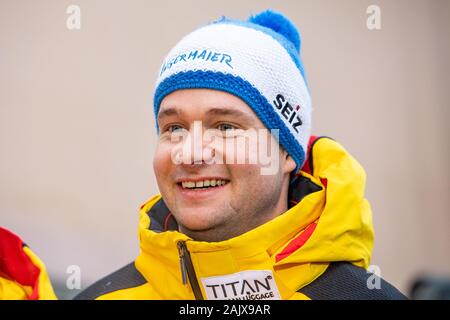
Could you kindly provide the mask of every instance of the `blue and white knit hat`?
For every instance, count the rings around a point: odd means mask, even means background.
[[[240,98],[250,106],[268,129],[279,129],[279,143],[297,163],[296,172],[301,168],[305,160],[311,128],[311,98],[307,85],[303,65],[300,58],[300,35],[293,23],[280,13],[268,10],[243,21],[237,21],[224,18],[196,30],[184,37],[169,53],[162,66],[157,80],[154,98],[154,112],[157,117],[161,102],[165,96],[179,89],[200,88],[216,89],[230,93]]]

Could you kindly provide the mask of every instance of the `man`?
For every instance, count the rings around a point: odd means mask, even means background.
[[[403,299],[403,295],[386,282],[367,272],[373,240],[370,206],[364,198],[364,170],[339,144],[328,138],[310,137],[311,119],[311,101],[300,56],[300,36],[294,25],[284,15],[266,10],[244,22],[223,19],[190,33],[171,50],[161,68],[155,91],[154,104],[159,140],[154,159],[154,169],[161,195],[153,197],[141,207],[140,231],[141,253],[134,262],[93,285],[77,297],[83,299]],[[270,150],[270,161],[263,163],[261,155]]]
[[[265,11],[243,22],[223,19],[194,31],[181,40],[169,53],[161,68],[155,91],[154,106],[159,140],[153,163],[160,193],[142,205],[139,228],[140,254],[133,262],[94,284],[78,295],[77,299],[218,299],[258,300],[267,299],[404,299],[403,295],[385,281],[367,272],[373,243],[373,234],[370,205],[364,198],[365,173],[359,164],[336,142],[328,138],[311,137],[311,101],[300,56],[300,36],[294,25],[284,15],[271,11]]]

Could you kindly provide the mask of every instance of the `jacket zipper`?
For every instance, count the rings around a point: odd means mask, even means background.
[[[192,289],[196,300],[204,300],[197,278],[188,249],[187,249],[185,241],[179,241],[177,244],[179,255],[180,261],[180,265],[182,280],[183,284],[188,284],[188,279]]]

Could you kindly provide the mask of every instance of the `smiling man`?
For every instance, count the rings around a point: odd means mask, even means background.
[[[259,130],[270,137],[270,133],[249,106],[241,99],[231,94],[221,91],[206,89],[190,89],[176,91],[166,96],[162,102],[158,117],[160,131],[158,147],[154,159],[154,170],[163,199],[170,209],[179,226],[181,232],[197,240],[217,242],[238,236],[274,218],[288,209],[288,187],[291,173],[295,168],[295,161],[282,149],[272,157],[280,160],[275,175],[261,175],[262,164],[257,159],[255,164],[250,163],[250,150],[266,148],[270,139],[244,140],[243,148],[237,150],[235,142],[240,138],[246,138],[244,134],[250,130]],[[178,164],[173,161],[174,149],[181,143],[174,141],[174,135],[192,131],[191,137],[180,142],[188,145],[184,157],[186,161]],[[195,157],[192,146],[198,140],[200,149]],[[215,152],[203,152],[202,144],[206,145]],[[209,135],[202,133],[209,131]],[[194,127],[197,120],[198,126]],[[249,146],[252,142],[255,146]]]
[[[271,11],[265,11],[245,21],[222,19],[190,33],[171,50],[162,65],[155,88],[154,109],[159,138],[153,165],[160,193],[142,205],[139,229],[140,253],[135,261],[93,285],[79,295],[77,299],[237,299],[241,300],[266,299],[400,299],[405,297],[388,283],[367,271],[373,243],[373,234],[370,206],[364,196],[365,174],[360,165],[333,139],[311,137],[311,100],[300,55],[300,36],[295,26],[284,15]]]

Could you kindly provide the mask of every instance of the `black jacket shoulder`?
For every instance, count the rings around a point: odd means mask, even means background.
[[[130,288],[139,286],[147,283],[146,279],[142,275],[135,266],[134,262],[129,264],[98,281],[93,284],[73,298],[76,300],[93,300],[102,295],[116,291]]]
[[[374,274],[368,272],[364,269],[347,262],[335,262],[330,264],[326,271],[317,279],[308,285],[300,289],[298,292],[302,293],[314,300],[406,300],[407,298],[398,290],[386,281]]]

